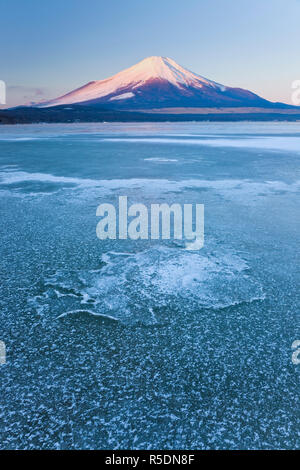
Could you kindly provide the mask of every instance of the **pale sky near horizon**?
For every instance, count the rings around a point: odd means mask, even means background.
[[[300,0],[189,0],[185,2],[181,0],[115,0],[108,1],[99,0],[0,0],[1,27],[0,32],[0,80],[5,80],[7,87],[7,107],[56,97],[93,80],[104,79],[136,63],[146,57],[154,55],[171,57],[179,64],[199,74],[228,86],[235,86],[248,89],[270,100],[291,103],[292,82],[300,79]]]

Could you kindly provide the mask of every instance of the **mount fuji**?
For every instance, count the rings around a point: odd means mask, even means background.
[[[153,56],[145,59],[130,68],[126,69],[107,79],[89,82],[81,87],[50,101],[34,104],[35,107],[43,108],[64,105],[78,104],[87,106],[94,105],[102,105],[109,108],[125,110],[154,110],[176,108],[207,108],[226,107],[239,108],[243,107],[262,108],[289,107],[283,104],[270,102],[245,89],[229,87],[203,77],[184,68],[168,57]]]

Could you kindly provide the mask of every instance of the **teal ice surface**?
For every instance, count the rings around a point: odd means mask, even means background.
[[[0,126],[0,160],[1,262],[0,339],[7,344],[7,364],[0,367],[0,447],[4,449],[180,449],[293,449],[299,447],[299,368],[291,360],[293,340],[299,339],[299,191],[300,123],[238,123],[114,124],[92,124]],[[96,207],[103,202],[117,204],[119,195],[127,195],[129,203],[200,203],[205,205],[205,245],[201,251],[188,251],[177,241],[99,240],[96,236]]]

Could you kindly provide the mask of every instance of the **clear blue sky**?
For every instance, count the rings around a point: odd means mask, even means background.
[[[229,86],[238,86],[249,89],[273,101],[291,102],[291,83],[300,77],[300,0],[91,0],[0,0],[1,15],[0,38],[0,78],[7,83],[7,105],[13,105],[55,97],[90,81],[105,78],[151,55],[167,56],[195,72]]]

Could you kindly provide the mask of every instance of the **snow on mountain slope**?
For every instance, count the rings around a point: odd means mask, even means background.
[[[39,107],[46,107],[67,104],[81,103],[88,104],[109,104],[116,107],[132,109],[155,108],[170,106],[230,106],[261,105],[267,101],[246,90],[231,88],[207,79],[182,67],[170,58],[153,56],[145,59],[133,66],[105,80],[93,81],[59,98],[38,104]]]

